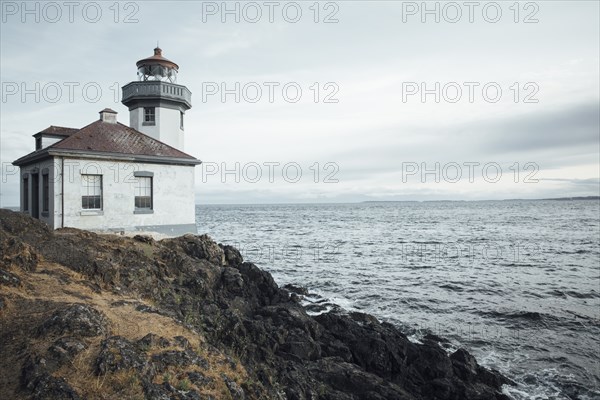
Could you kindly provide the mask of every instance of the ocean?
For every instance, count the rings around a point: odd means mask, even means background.
[[[448,339],[447,349],[466,348],[485,366],[497,369],[520,385],[515,388],[507,388],[505,392],[515,399],[600,399],[600,201],[584,201],[385,202],[342,204],[214,205],[197,206],[196,219],[199,233],[206,233],[219,242],[238,247],[246,259],[269,271],[280,285],[291,284],[306,287],[310,292],[305,301],[308,311],[318,313],[334,308],[368,313],[398,326],[416,342],[428,332]]]

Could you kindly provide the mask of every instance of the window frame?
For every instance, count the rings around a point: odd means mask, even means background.
[[[50,200],[49,187],[49,176],[48,172],[44,172],[46,173],[42,173],[42,213],[46,213],[46,216],[49,212],[49,204]]]
[[[156,125],[156,107],[143,107],[143,125]]]
[[[29,176],[27,175],[28,176],[23,176],[23,200],[24,202],[23,207],[23,211],[29,211],[29,199],[30,195],[29,180]]]
[[[154,173],[150,171],[134,171],[134,178],[150,178],[150,208],[142,208],[136,207],[136,197],[148,197],[146,196],[136,196],[140,181],[136,180],[133,187],[134,193],[134,209],[133,214],[154,214]]]
[[[82,184],[81,209],[85,211],[99,211],[103,210],[103,176],[99,174],[81,174],[81,180]],[[88,178],[93,176],[99,179],[99,195],[90,195],[89,188],[94,188],[94,193],[96,186],[89,186],[89,180],[87,185],[84,183]],[[99,208],[93,207],[89,207],[89,198],[93,197],[99,197]],[[84,206],[84,199],[88,200],[88,207]]]
[[[134,185],[134,211],[139,212],[152,212],[154,209],[153,186],[154,188],[153,176],[147,176],[139,175],[135,177],[136,181]],[[142,207],[138,206],[138,200],[143,198],[149,198],[149,206]],[[142,191],[146,194],[149,192],[149,195],[141,195]],[[148,184],[142,185],[142,182],[148,182]]]

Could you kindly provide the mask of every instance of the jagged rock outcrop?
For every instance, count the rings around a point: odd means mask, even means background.
[[[3,330],[12,315],[5,311],[16,300],[23,281],[44,270],[40,265],[59,265],[82,275],[80,283],[88,294],[77,294],[80,300],[73,304],[48,303],[52,310],[27,328],[38,341],[47,337],[50,345],[43,351],[25,341],[19,352],[29,355],[20,363],[21,383],[13,397],[54,398],[78,399],[76,379],[58,374],[66,363],[91,361],[95,376],[128,374],[121,393],[135,392],[138,397],[153,399],[190,399],[221,398],[244,399],[328,399],[335,400],[382,399],[438,399],[442,400],[507,399],[501,392],[501,385],[511,382],[498,373],[482,367],[462,348],[449,356],[432,336],[419,344],[411,342],[397,327],[362,313],[329,312],[315,317],[309,316],[298,300],[306,291],[299,287],[279,288],[269,273],[246,261],[234,247],[216,244],[210,237],[189,235],[157,241],[145,236],[130,238],[96,234],[69,228],[53,232],[40,222],[14,212],[0,209],[0,288],[10,285],[13,297],[2,296],[1,318]],[[120,324],[135,322],[109,317],[85,301],[93,295],[143,299],[145,301],[117,300],[110,302],[110,312],[128,307],[148,319],[166,318],[203,338],[194,348],[189,339],[175,334],[167,338],[140,329],[123,328],[124,332],[134,332],[129,339],[113,333]],[[0,332],[0,340],[8,340],[12,332]],[[75,279],[63,273],[63,282],[71,282]],[[222,391],[216,394],[216,384],[222,385]],[[220,365],[225,372],[213,373]]]
[[[99,336],[107,332],[105,317],[98,311],[92,307],[84,304],[72,304],[56,311],[38,328],[38,335],[63,335],[67,334],[79,337],[84,337]]]

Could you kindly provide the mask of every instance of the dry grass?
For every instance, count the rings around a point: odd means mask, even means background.
[[[204,339],[201,335],[186,328],[170,318],[158,314],[138,312],[135,308],[140,303],[150,305],[145,299],[117,295],[109,292],[96,292],[86,285],[86,278],[82,275],[55,263],[41,262],[35,273],[13,271],[22,281],[22,287],[2,287],[2,293],[7,305],[0,313],[0,332],[9,338],[9,345],[3,344],[2,356],[0,362],[0,374],[5,376],[0,382],[0,398],[20,398],[15,393],[23,360],[16,356],[24,346],[31,353],[43,354],[51,344],[48,338],[34,339],[27,334],[53,311],[52,304],[55,308],[66,303],[85,303],[104,313],[109,321],[109,335],[120,335],[133,342],[151,332],[172,342],[175,336],[184,336],[197,353],[208,361],[210,367],[205,371],[196,366],[176,369],[170,368],[167,373],[156,377],[155,383],[162,383],[167,377],[172,386],[197,390],[202,396],[211,395],[220,399],[230,398],[230,394],[220,375],[225,374],[240,384],[248,380],[248,374],[238,361],[233,369],[225,355],[208,350]],[[89,347],[76,356],[70,365],[61,367],[54,375],[64,377],[83,398],[92,399],[144,399],[139,378],[135,371],[121,371],[100,376],[96,376],[94,364],[103,338],[97,337],[83,340]],[[202,387],[196,387],[187,378],[186,372],[197,371],[213,379],[213,383]],[[148,355],[167,350],[183,350],[179,347],[173,346],[169,348],[148,348]],[[10,341],[13,332],[24,332],[18,340]],[[125,305],[114,307],[112,303],[125,300]],[[40,307],[31,307],[32,303]]]

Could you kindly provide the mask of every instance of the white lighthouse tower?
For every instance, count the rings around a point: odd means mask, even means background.
[[[178,65],[162,56],[162,50],[158,47],[154,49],[154,55],[136,62],[138,70],[138,81],[132,82],[123,87],[122,103],[130,109],[130,127],[148,135],[179,150],[184,151],[184,113],[191,108],[191,92],[184,86],[177,84]]]

